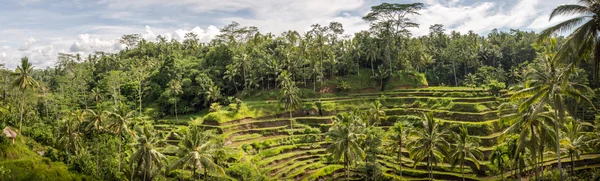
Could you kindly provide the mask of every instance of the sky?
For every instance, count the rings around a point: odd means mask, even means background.
[[[219,33],[219,28],[235,21],[244,26],[257,26],[261,32],[271,32],[277,34],[289,30],[304,32],[310,29],[310,25],[317,23],[325,25],[333,20],[342,23],[346,34],[352,34],[359,31],[368,29],[368,24],[360,18],[370,12],[370,7],[384,2],[393,3],[411,3],[420,2],[425,4],[425,8],[420,11],[421,15],[410,17],[416,22],[420,24],[419,28],[410,29],[414,36],[418,36],[426,34],[430,25],[441,24],[449,31],[467,32],[471,30],[477,33],[484,35],[495,29],[504,30],[515,29],[539,31],[569,17],[559,17],[548,22],[549,13],[558,5],[574,3],[572,0],[397,0],[214,0],[57,0],[0,0],[0,64],[5,64],[6,68],[15,69],[21,57],[27,56],[36,69],[53,66],[59,53],[78,53],[85,55],[98,51],[117,52],[125,47],[117,41],[123,34],[140,34],[144,38],[151,41],[158,35],[162,35],[169,39],[183,40],[184,34],[194,31],[203,42],[209,41]]]

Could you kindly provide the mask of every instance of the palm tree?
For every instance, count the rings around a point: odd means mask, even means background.
[[[18,88],[19,91],[21,95],[20,110],[19,134],[21,134],[22,128],[22,123],[24,118],[25,111],[24,107],[25,101],[25,94],[27,90],[33,90],[39,85],[37,81],[30,75],[32,73],[34,65],[33,67],[31,63],[30,64],[27,57],[23,57],[21,60],[21,65],[16,67],[17,68],[13,74],[16,78],[12,83],[12,87],[14,88]]]
[[[136,111],[134,110],[128,111],[127,107],[122,103],[119,103],[119,105],[114,112],[108,112],[108,114],[112,117],[112,121],[107,127],[107,129],[111,130],[117,134],[119,135],[119,155],[118,169],[120,172],[121,160],[122,144],[123,136],[123,132],[130,133],[128,124],[133,120],[135,119]]]
[[[403,148],[408,136],[409,132],[412,129],[408,126],[404,126],[403,122],[398,121],[388,130],[388,135],[387,139],[388,143],[386,146],[390,151],[397,154],[398,163],[399,167],[399,174],[401,180],[402,178],[402,148]]]
[[[565,122],[567,110],[565,106],[569,99],[579,102],[583,101],[593,106],[591,100],[584,95],[587,93],[594,93],[589,87],[569,80],[573,64],[565,65],[558,62],[556,58],[556,39],[550,39],[547,47],[540,44],[534,45],[536,49],[544,51],[537,56],[541,57],[542,69],[536,69],[528,75],[528,79],[525,88],[517,92],[511,96],[511,101],[524,100],[519,106],[519,112],[535,107],[530,113],[528,120],[536,120],[537,114],[541,113],[545,107],[546,103],[550,105],[558,119],[555,119],[554,128],[555,137],[560,138],[559,126]],[[562,169],[560,147],[560,142],[556,141],[556,148],[560,177],[562,180]]]
[[[205,106],[211,105],[212,103],[217,101],[222,97],[221,93],[221,89],[219,86],[213,85],[209,85],[204,92],[205,98]]]
[[[217,144],[215,143],[214,134],[210,131],[205,131],[200,128],[196,126],[192,126],[189,130],[184,132],[184,137],[180,143],[179,147],[179,151],[180,159],[178,160],[169,167],[170,170],[183,167],[185,165],[193,165],[193,171],[196,176],[196,168],[203,170],[205,179],[207,178],[209,172],[211,173],[224,174],[223,168],[213,162],[215,155],[217,151]]]
[[[550,15],[549,20],[551,20],[560,15],[578,15],[578,16],[562,22],[548,28],[544,30],[540,33],[539,40],[542,41],[551,36],[557,33],[571,32],[564,46],[562,46],[558,56],[563,60],[571,59],[567,56],[572,52],[580,57],[585,54],[589,54],[593,52],[593,79],[596,84],[599,80],[600,52],[600,43],[597,38],[600,30],[600,24],[596,23],[600,21],[600,11],[597,10],[600,5],[600,1],[594,0],[579,0],[577,4],[567,4],[561,5],[555,8]]]
[[[101,90],[97,87],[93,88],[91,92],[91,96],[92,96],[95,102],[96,109],[98,109],[98,106],[100,102],[103,98],[104,96]]]
[[[470,161],[479,169],[479,160],[485,156],[484,155],[479,148],[478,140],[475,139],[468,134],[467,130],[464,126],[460,128],[460,134],[454,134],[455,142],[453,145],[454,149],[450,152],[450,157],[452,160],[452,167],[456,167],[456,164],[460,164],[462,177],[463,177],[463,181],[465,180],[464,169],[464,164],[466,160]]]
[[[504,180],[504,172],[505,160],[505,156],[508,156],[508,152],[505,151],[503,146],[496,145],[493,150],[489,157],[490,162],[496,166],[500,169],[501,177],[502,180]]]
[[[132,174],[136,172],[136,168],[142,172],[141,175],[144,181],[149,180],[153,180],[155,174],[154,170],[159,170],[163,165],[163,161],[166,161],[166,157],[161,153],[157,151],[154,147],[159,141],[154,134],[149,128],[149,126],[146,126],[138,130],[139,134],[133,134],[137,142],[133,147],[136,148],[136,152],[132,155],[131,160],[136,162],[135,166],[132,171]]]
[[[291,75],[285,70],[279,75],[278,79],[280,82],[281,91],[280,92],[280,104],[282,104],[284,108],[285,109],[289,111],[290,123],[291,129],[293,129],[293,127],[292,112],[299,107],[301,100],[298,95],[298,89],[295,84],[293,80],[291,79]]]
[[[434,119],[432,113],[423,113],[422,122],[422,128],[417,128],[410,132],[409,137],[414,137],[407,145],[411,159],[415,161],[414,167],[416,167],[418,162],[422,161],[423,159],[427,158],[427,165],[429,169],[429,179],[433,181],[432,166],[433,163],[437,164],[442,162],[447,152],[450,147],[450,145],[446,139],[449,137],[449,133],[447,129],[443,129]]]
[[[76,110],[67,118],[62,120],[59,124],[59,133],[57,142],[59,147],[66,150],[67,154],[67,161],[70,162],[70,155],[77,152],[82,146],[83,141],[82,134],[78,130],[80,125],[85,118],[85,112],[80,110]]]
[[[349,180],[349,167],[354,164],[357,160],[361,160],[365,158],[365,153],[361,147],[360,148],[360,143],[363,138],[362,129],[363,127],[359,124],[360,120],[356,120],[357,116],[353,116],[346,113],[341,113],[334,117],[334,123],[333,125],[326,134],[327,140],[332,143],[326,148],[327,152],[331,153],[332,158],[336,162],[343,160],[346,173],[346,180]]]
[[[587,147],[588,135],[580,133],[584,130],[584,124],[574,120],[572,120],[564,126],[566,127],[565,133],[561,139],[560,142],[563,148],[569,155],[571,162],[571,176],[573,179],[574,169],[574,157],[579,159],[581,154]]]
[[[376,100],[375,102],[371,104],[369,111],[370,119],[369,118],[370,122],[366,124],[368,125],[366,126],[378,125],[381,121],[381,120],[386,118],[386,114],[384,110],[383,111],[383,106],[380,101],[381,100]]]
[[[179,80],[174,80],[176,79],[169,81],[169,95],[173,96],[172,99],[174,103],[175,108],[175,112],[176,120],[179,121],[178,116],[177,104],[178,102],[179,97],[177,96],[183,92],[181,84]]]
[[[378,56],[379,56],[379,52],[377,43],[373,38],[369,38],[367,44],[368,42],[367,53],[366,51],[367,57],[367,59],[369,59],[371,64],[372,74],[372,76],[376,74],[375,73],[374,69],[375,69],[374,65],[374,61],[376,61]]]
[[[383,91],[384,89],[383,80],[384,80],[390,76],[390,72],[382,66],[378,66],[377,71],[370,77],[373,79],[379,80],[380,86],[380,91]]]
[[[104,130],[103,125],[107,117],[108,116],[106,111],[99,111],[97,112],[93,110],[89,109],[88,108],[87,112],[90,116],[90,121],[86,127],[87,132],[88,131],[92,130],[92,133],[95,133],[96,137]],[[100,151],[99,144],[96,144],[96,151],[97,149],[96,156],[96,163],[99,170],[99,159]]]

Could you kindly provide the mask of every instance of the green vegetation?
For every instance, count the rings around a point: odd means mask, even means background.
[[[384,3],[376,6],[363,18],[371,28],[345,37],[342,24],[334,22],[324,26],[315,23],[307,33],[288,31],[280,35],[261,32],[255,27],[244,27],[234,22],[222,28],[221,33],[209,43],[202,43],[196,34],[187,33],[183,42],[158,37],[156,41],[146,41],[138,35],[124,35],[120,41],[128,47],[115,54],[100,52],[89,56],[60,54],[55,67],[35,69],[26,56],[14,71],[0,66],[0,127],[3,131],[0,137],[0,180],[259,180],[505,180],[525,179],[534,180],[583,180],[591,178],[600,164],[600,115],[596,109],[600,102],[598,83],[598,50],[596,17],[600,15],[594,10],[600,3],[593,1],[580,1],[580,5],[561,5],[550,16],[582,13],[595,14],[588,23],[579,17],[549,28],[540,34],[515,30],[508,32],[491,31],[486,37],[472,33],[446,32],[441,24],[431,25],[429,35],[414,37],[406,29],[419,26],[404,15],[416,16],[425,5],[420,3],[406,4]],[[570,37],[549,37],[553,33],[564,31],[583,23]],[[592,55],[595,67],[586,62]]]

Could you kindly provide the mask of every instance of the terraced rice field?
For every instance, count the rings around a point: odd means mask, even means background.
[[[408,89],[374,93],[351,94],[343,97],[333,97],[318,99],[304,99],[302,108],[293,112],[291,119],[288,113],[280,110],[277,114],[218,122],[198,121],[207,129],[215,129],[226,137],[227,141],[226,145],[236,150],[244,150],[246,153],[244,157],[251,160],[269,176],[281,180],[334,180],[341,179],[346,177],[344,166],[331,162],[326,151],[328,144],[325,139],[325,135],[332,123],[332,118],[335,114],[356,108],[361,109],[367,109],[372,102],[379,99],[385,107],[388,118],[380,124],[383,129],[387,129],[396,122],[401,121],[414,124],[415,118],[423,112],[432,112],[437,121],[443,124],[446,128],[456,131],[462,126],[466,127],[470,135],[480,139],[480,145],[485,157],[481,164],[481,168],[469,167],[465,169],[466,180],[496,180],[499,176],[490,176],[486,172],[490,163],[487,159],[494,146],[498,144],[498,139],[508,125],[501,120],[498,111],[498,106],[510,96],[505,92],[496,97],[484,90],[467,88],[426,88],[424,89]],[[402,150],[405,157],[400,163],[394,155],[378,155],[377,163],[381,165],[383,176],[395,180],[400,180],[399,168],[402,164],[402,179],[407,180],[427,180],[426,163],[415,163],[408,158],[408,151]],[[463,179],[458,168],[453,168],[448,164],[440,164],[433,167],[433,178],[441,180],[458,180]],[[156,125],[157,129],[165,132],[165,140],[171,145],[177,145],[177,136],[169,132],[178,129],[178,125]],[[582,155],[575,166],[592,163],[599,163],[600,155]],[[248,109],[276,105],[277,101],[247,101]],[[351,170],[350,180],[359,180],[365,176],[355,170]],[[556,163],[554,156],[548,158],[544,165],[549,166]],[[163,150],[172,151],[172,147],[166,146]],[[507,171],[504,175],[509,176],[515,173]],[[562,161],[571,161],[566,158]],[[474,165],[469,162],[465,165]],[[202,119],[198,117],[191,119]]]

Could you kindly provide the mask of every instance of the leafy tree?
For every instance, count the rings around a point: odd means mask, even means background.
[[[280,104],[282,104],[284,108],[285,109],[289,111],[290,123],[291,129],[293,129],[292,111],[293,111],[299,107],[301,100],[298,95],[298,89],[287,71],[284,71],[279,75],[278,79],[280,82],[281,91],[280,92]]]
[[[119,157],[118,170],[120,173],[121,169],[121,156],[122,148],[123,132],[127,133],[131,133],[129,129],[129,125],[135,118],[136,120],[135,114],[136,114],[135,110],[128,111],[127,107],[122,103],[120,103],[118,108],[116,108],[114,112],[108,112],[112,119],[107,128],[108,129],[114,132],[119,135]]]
[[[386,114],[384,110],[383,111],[384,107],[381,103],[380,100],[376,100],[375,102],[370,105],[369,114],[370,116],[369,121],[367,124],[367,126],[376,126],[380,124],[382,119],[383,120],[386,119]]]
[[[408,136],[411,129],[413,129],[409,126],[405,126],[403,122],[399,121],[394,124],[388,131],[388,135],[387,140],[388,144],[386,146],[392,153],[396,153],[399,167],[399,175],[401,179],[402,177],[402,150],[408,140]]]
[[[479,170],[479,160],[485,156],[479,148],[478,140],[475,139],[468,134],[467,130],[464,126],[460,128],[460,133],[454,133],[455,142],[453,145],[454,149],[451,151],[449,156],[452,160],[452,167],[454,167],[458,164],[460,164],[461,172],[464,181],[465,180],[464,171],[464,165],[466,160],[471,161]]]
[[[597,22],[599,21],[600,12],[596,10],[598,5],[600,7],[600,2],[592,0],[582,0],[577,4],[567,4],[561,5],[555,8],[550,15],[549,20],[551,20],[560,15],[579,15],[575,17],[552,26],[542,31],[539,36],[539,41],[542,42],[547,38],[557,33],[567,32],[571,32],[565,44],[558,53],[559,59],[566,60],[570,60],[569,56],[573,54],[579,57],[572,60],[577,60],[585,54],[593,53],[593,79],[597,84],[599,80],[600,58],[600,49],[599,42],[597,40],[598,33],[600,30],[600,26]]]
[[[571,177],[574,178],[574,161],[575,163],[574,157],[579,159],[581,154],[588,146],[587,142],[589,138],[587,134],[583,134],[585,123],[581,123],[575,120],[571,120],[570,122],[565,125],[565,132],[560,140],[561,147],[568,153],[571,161]]]
[[[79,130],[79,125],[85,121],[85,117],[86,113],[80,110],[76,110],[78,111],[73,112],[70,116],[65,119],[63,119],[60,123],[58,138],[57,142],[58,146],[66,151],[68,155],[67,160],[70,164],[71,162],[70,155],[76,153],[82,147],[83,141],[83,137]]]
[[[13,74],[16,78],[12,81],[12,87],[18,89],[21,95],[20,105],[20,109],[19,130],[20,135],[22,131],[22,123],[24,118],[25,110],[24,108],[25,104],[25,96],[26,91],[35,89],[39,84],[31,75],[34,66],[30,63],[27,57],[23,57],[21,60],[21,65],[16,67],[17,68]]]
[[[356,119],[357,117],[353,115],[349,115],[348,113],[341,113],[334,117],[334,124],[329,130],[326,134],[327,138],[331,144],[327,148],[327,152],[329,152],[335,162],[343,160],[346,173],[346,180],[349,180],[349,167],[355,163],[356,161],[361,160],[365,157],[365,151],[361,148],[360,143],[363,138],[362,131],[363,127],[359,126],[357,122],[362,121]]]
[[[177,103],[178,105],[179,98],[178,96],[183,92],[181,84],[179,80],[174,80],[176,79],[169,81],[169,88],[168,90],[171,97],[169,100],[172,101],[175,108],[175,112],[176,120],[179,121],[178,116]]]
[[[186,165],[193,165],[193,171],[196,176],[196,168],[204,170],[204,174],[205,180],[208,176],[208,173],[224,174],[224,171],[222,167],[214,163],[215,157],[216,152],[217,154],[217,146],[215,142],[214,133],[210,131],[205,131],[200,128],[201,127],[193,126],[189,128],[189,131],[184,131],[184,136],[179,146],[179,152],[178,150],[179,159],[171,165],[170,165],[169,169],[180,168]]]
[[[501,179],[504,180],[504,175],[505,163],[507,160],[505,159],[508,154],[508,153],[504,148],[503,146],[495,145],[493,150],[489,157],[490,162],[496,166],[500,169]]]
[[[134,167],[132,172],[136,174],[138,169],[142,180],[153,180],[153,179],[163,165],[163,162],[166,162],[166,157],[161,153],[155,149],[156,144],[160,141],[153,135],[156,134],[147,127],[149,126],[146,126],[140,129],[139,129],[137,134],[133,134],[137,141],[134,147],[136,150],[131,157],[132,162],[135,162]]]
[[[433,180],[432,167],[435,162],[435,164],[443,162],[445,156],[447,156],[448,151],[450,148],[450,143],[445,139],[449,138],[450,134],[447,129],[443,129],[434,119],[432,113],[423,113],[422,122],[422,128],[417,128],[410,132],[409,137],[415,137],[407,143],[407,147],[409,151],[411,159],[415,161],[415,163],[420,162],[426,158],[427,158],[427,166],[429,169],[429,179]],[[417,163],[413,165],[416,167]]]
[[[562,125],[565,121],[567,110],[565,106],[568,100],[584,101],[590,105],[593,105],[591,101],[584,93],[594,93],[589,87],[568,80],[572,69],[570,67],[574,64],[564,65],[555,60],[556,53],[555,49],[556,43],[556,39],[551,39],[549,45],[544,47],[538,44],[535,48],[544,50],[540,54],[541,60],[545,65],[543,69],[537,69],[529,75],[529,79],[526,83],[526,88],[512,95],[510,100],[515,101],[519,99],[526,99],[519,106],[519,112],[535,107],[527,119],[532,120],[536,119],[538,113],[543,110],[546,103],[552,106],[554,113],[558,118],[556,123],[553,123],[554,127],[555,138],[560,139],[559,125]],[[560,159],[560,143],[556,141],[556,149],[559,169],[562,180],[562,167]]]

